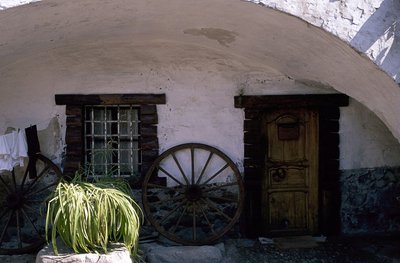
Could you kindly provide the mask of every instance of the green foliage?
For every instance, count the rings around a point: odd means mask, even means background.
[[[123,242],[130,252],[135,256],[137,255],[139,236],[139,230],[140,226],[143,221],[143,214],[139,206],[131,196],[131,190],[129,185],[125,180],[107,177],[95,180],[94,182],[88,182],[82,174],[78,172],[70,182],[64,180],[59,183],[48,204],[46,219],[46,236],[51,238],[53,248],[57,256],[58,252],[56,244],[57,233],[65,243],[77,253],[100,252],[106,253],[110,242]],[[51,236],[49,231],[51,227]]]

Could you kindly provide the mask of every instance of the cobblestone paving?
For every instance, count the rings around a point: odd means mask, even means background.
[[[36,253],[35,255],[31,254],[25,254],[21,255],[14,255],[10,256],[4,255],[0,255],[0,262],[3,263],[34,263],[36,258]]]
[[[262,263],[266,262],[271,263],[286,262],[301,263],[299,262],[311,263],[315,262],[322,263],[363,263],[374,262],[385,263],[400,262],[400,239],[378,239],[358,238],[344,239],[342,238],[337,240],[330,240],[324,243],[320,243],[317,247],[313,248],[293,249],[280,249],[273,245],[262,245],[257,242],[252,246],[240,246],[239,243],[232,240],[225,243],[226,256],[221,263]]]
[[[321,243],[316,247],[312,248],[294,249],[281,249],[272,244],[262,245],[257,240],[245,240],[233,239],[225,240],[225,253],[224,257],[220,263],[315,263],[390,263],[400,263],[400,236],[398,237],[381,237],[333,238],[329,238],[327,242]],[[34,263],[36,255],[25,255],[0,256],[0,263]]]

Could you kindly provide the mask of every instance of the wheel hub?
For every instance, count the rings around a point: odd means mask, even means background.
[[[187,189],[185,194],[187,199],[190,201],[194,202],[199,200],[201,199],[203,195],[202,192],[203,192],[200,186],[196,185],[189,185]]]
[[[6,197],[6,206],[12,209],[16,209],[22,207],[24,203],[25,200],[23,195],[22,192],[17,192],[19,191],[11,193]]]

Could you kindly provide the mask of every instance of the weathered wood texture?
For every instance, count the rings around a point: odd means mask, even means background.
[[[140,146],[142,154],[141,176],[143,179],[148,170],[157,157],[159,150],[159,144],[158,140],[157,131],[158,118],[156,105],[151,105],[145,104],[141,105],[140,114],[140,135],[141,133],[140,142]],[[140,188],[141,186],[142,178],[135,187]]]
[[[66,133],[65,138],[66,148],[66,152],[64,168],[63,172],[65,175],[72,176],[82,163],[83,149],[83,127],[82,116],[83,106],[76,106],[66,105]]]
[[[55,99],[56,105],[120,105],[124,104],[129,105],[135,105],[158,104],[166,104],[166,98],[165,94],[92,94],[88,95],[82,94],[56,94]]]
[[[244,133],[244,176],[245,198],[244,215],[242,219],[245,223],[242,223],[242,230],[247,236],[254,237],[259,236],[262,230],[261,201],[262,197],[261,182],[263,171],[263,161],[265,154],[265,141],[261,134],[261,129],[262,111],[249,109],[245,108]]]
[[[337,234],[340,230],[340,186],[339,159],[340,154],[339,143],[339,124],[340,112],[339,108],[332,107],[334,108],[321,108],[319,116],[320,136],[320,145],[319,156],[320,160],[319,169],[320,193],[320,216],[319,218],[321,231],[325,234]]]
[[[320,95],[279,95],[273,96],[269,95],[259,96],[235,96],[235,107],[238,108],[254,109],[283,108],[297,108],[320,107],[335,107],[348,106],[349,101],[348,96],[341,94],[322,94]]]
[[[340,221],[338,204],[340,204],[339,193],[339,142],[338,137],[333,134],[338,134],[340,113],[339,107],[348,106],[349,100],[347,96],[340,94],[334,94],[330,95],[292,95],[270,96],[235,96],[235,107],[240,108],[244,108],[245,114],[245,118],[243,126],[244,134],[244,174],[245,196],[245,206],[242,218],[242,230],[246,236],[252,237],[256,237],[262,232],[261,200],[262,196],[261,183],[262,177],[264,170],[263,164],[265,156],[266,142],[261,135],[262,117],[264,112],[269,109],[291,107],[299,107],[314,108],[319,111],[319,194],[320,198],[319,207],[319,223],[321,233],[338,233],[338,226]]]
[[[317,110],[313,110],[301,108],[284,109],[270,110],[265,116],[263,120],[265,127],[265,135],[267,142],[266,158],[264,162],[265,170],[262,181],[262,200],[263,234],[268,235],[285,234],[289,235],[308,234],[316,234],[318,230],[318,116]],[[281,125],[291,123],[291,127],[295,127],[295,136],[282,136]]]
[[[55,95],[56,105],[66,105],[66,152],[64,171],[64,175],[72,176],[79,167],[84,162],[83,135],[83,121],[84,105],[135,105],[139,107],[140,129],[141,166],[140,167],[141,176],[140,180],[130,180],[134,183],[133,187],[137,188],[141,187],[141,180],[145,175],[147,171],[158,155],[159,146],[158,142],[157,131],[158,117],[156,104],[166,104],[165,94],[109,94],[93,95],[65,94],[60,95]]]

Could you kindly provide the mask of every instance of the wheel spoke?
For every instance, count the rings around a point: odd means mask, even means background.
[[[200,210],[204,217],[213,234],[216,234],[216,231],[215,233],[214,228],[213,226],[209,220],[203,208],[200,206]]]
[[[187,201],[185,204],[185,207],[179,217],[178,220],[174,226],[171,230],[172,233],[174,233],[179,225],[183,216],[185,213],[188,207]]]
[[[30,197],[29,202],[30,203],[42,203],[45,201],[42,199],[31,199]]]
[[[203,185],[207,184],[209,182],[219,175],[222,171],[224,171],[228,166],[229,168],[229,164],[228,163],[226,164],[212,176],[201,185]]]
[[[238,185],[238,183],[234,182],[232,183],[231,183],[220,185],[213,187],[207,188],[203,190],[204,193],[220,189],[226,187]]]
[[[0,174],[0,182],[4,185],[7,192],[7,193],[11,193],[11,190],[8,185],[4,180]]]
[[[5,235],[10,224],[12,218],[14,214],[14,210],[8,210],[11,211],[10,215],[8,219],[0,237],[0,248],[4,240]]]
[[[180,196],[176,196],[168,199],[164,199],[157,201],[153,202],[149,202],[151,205],[155,205],[156,204],[168,202],[168,201],[172,201],[181,200],[185,198],[183,195],[178,195]]]
[[[162,189],[166,190],[171,191],[171,190],[175,192],[182,193],[182,189],[180,188],[175,187],[171,187],[160,185],[149,183],[147,185],[148,188],[155,188]]]
[[[213,155],[213,152],[210,152],[207,160],[203,168],[197,181],[196,180],[196,184],[199,184],[200,183],[202,178],[209,163]]]
[[[35,225],[31,219],[22,207],[21,211],[26,218],[34,229],[40,238],[42,238],[42,236]]]
[[[18,244],[18,248],[22,248],[21,232],[21,226],[19,210],[16,210],[16,214],[17,228]]]
[[[7,209],[3,209],[5,210],[1,213],[0,218],[0,222],[1,220],[1,219],[11,210]]]
[[[209,195],[205,195],[206,198],[210,199],[214,199],[222,201],[225,201],[231,203],[237,203],[238,200],[226,197],[220,197]]]
[[[171,179],[180,185],[182,186],[184,185],[173,176],[163,168],[161,166],[157,166],[157,168],[165,174]]]
[[[190,148],[191,156],[191,183],[192,185],[195,184],[195,178],[194,163],[194,147],[192,147]]]
[[[229,221],[231,221],[234,219],[232,218],[226,214],[219,208],[210,200],[207,197],[206,199],[202,198],[201,200],[202,200],[208,204],[210,206],[216,211],[217,211],[217,213],[221,215]]]
[[[160,222],[161,225],[164,222],[173,214],[181,207],[185,204],[183,202],[179,202],[181,203],[177,203],[179,204],[165,216],[164,217]]]
[[[43,215],[37,210],[39,209],[35,209],[29,206],[25,205],[24,207],[25,209],[30,211],[35,214],[39,217]]]
[[[196,143],[188,143],[175,146],[162,153],[155,161],[152,168],[146,174],[143,185],[143,203],[144,211],[150,222],[160,233],[173,241],[187,245],[199,245],[208,244],[218,239],[230,229],[238,219],[242,209],[243,197],[243,188],[239,171],[232,160],[222,152],[215,148],[204,144]],[[161,176],[163,180],[151,181],[155,174]],[[167,178],[168,185],[164,184]],[[171,184],[174,188],[167,187]]]
[[[39,190],[32,192],[27,193],[25,196],[28,197],[34,195],[35,195],[48,189],[58,184],[58,182],[54,182],[54,183],[47,185],[44,187],[39,189]]]
[[[42,170],[44,171],[41,171],[39,175],[36,176],[36,177],[28,187],[26,191],[27,192],[33,187],[46,172],[50,170],[50,168],[53,168],[49,165],[48,165]]]
[[[20,187],[22,191],[25,184],[26,180],[29,170],[30,165],[31,165],[32,160],[33,159],[29,158],[28,165],[26,167],[24,174],[23,179],[21,183],[21,186]]]
[[[181,166],[174,153],[171,154],[176,164],[186,183],[188,185],[190,184],[188,179]]]
[[[196,210],[195,206],[196,208],[196,203],[193,203],[192,206],[193,211],[192,212],[193,228],[193,240],[194,240],[198,239],[196,237]]]
[[[58,167],[48,159],[40,154],[35,154],[29,157],[28,165],[24,167],[25,171],[17,169],[13,170],[5,176],[0,176],[0,185],[5,195],[6,199],[2,200],[0,215],[0,248],[1,252],[14,254],[25,253],[29,253],[35,251],[45,240],[42,228],[42,222],[37,220],[42,217],[41,212],[45,205],[47,195],[57,184],[62,175]],[[33,167],[36,177],[32,178],[31,173]]]
[[[17,186],[15,174],[15,170],[13,168],[11,172],[14,188],[16,190],[17,190]]]

